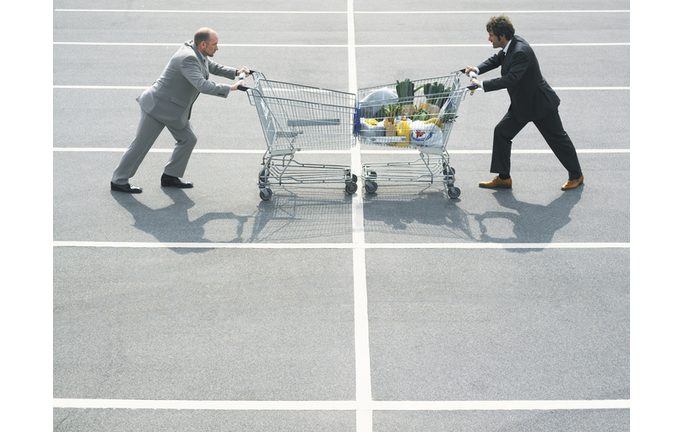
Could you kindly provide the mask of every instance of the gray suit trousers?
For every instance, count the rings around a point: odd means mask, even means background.
[[[189,121],[183,129],[172,128],[157,120],[141,109],[141,117],[135,138],[125,152],[113,174],[111,183],[122,185],[128,183],[130,178],[134,176],[138,168],[156,140],[166,126],[176,142],[175,147],[169,160],[164,169],[165,174],[175,177],[183,177],[190,157],[197,142],[197,138],[193,131]]]

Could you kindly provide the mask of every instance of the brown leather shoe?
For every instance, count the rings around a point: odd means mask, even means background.
[[[583,174],[580,178],[572,180],[568,180],[561,188],[562,190],[566,190],[573,189],[577,187],[581,184],[582,184],[584,180]]]
[[[488,182],[481,182],[479,183],[479,187],[488,188],[511,188],[512,186],[512,182],[511,178],[506,179],[508,180],[503,180],[496,176],[492,181]]]

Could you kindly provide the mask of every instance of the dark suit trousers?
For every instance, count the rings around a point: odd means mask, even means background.
[[[557,110],[553,110],[544,117],[533,122],[553,152],[568,172],[570,179],[577,179],[581,176],[582,172],[574,145],[564,129]],[[510,174],[510,165],[512,142],[514,138],[528,123],[521,123],[515,119],[512,111],[508,111],[494,129],[493,148],[491,166],[491,173]]]

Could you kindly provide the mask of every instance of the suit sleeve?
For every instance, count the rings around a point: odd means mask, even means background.
[[[511,55],[513,56],[510,60],[510,67],[507,73],[503,76],[489,80],[484,81],[482,84],[485,92],[492,91],[514,87],[524,74],[529,66],[529,58],[523,51],[518,51]]]
[[[208,59],[209,67],[209,73],[220,76],[233,80],[236,78],[237,69],[224,66],[218,63],[214,62],[210,59]]]
[[[181,72],[186,79],[201,93],[223,97],[227,97],[230,92],[230,86],[226,84],[218,84],[204,78],[199,61],[195,56],[188,56],[181,62]]]
[[[489,71],[497,68],[501,66],[502,62],[502,51],[495,54],[491,57],[485,61],[480,64],[477,68],[479,69],[479,74],[483,74]]]

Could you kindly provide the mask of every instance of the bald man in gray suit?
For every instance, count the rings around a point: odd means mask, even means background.
[[[237,90],[239,86],[245,84],[241,80],[232,86],[209,81],[209,74],[219,75],[232,80],[243,73],[248,76],[250,72],[246,67],[239,70],[221,65],[210,59],[218,49],[218,37],[216,32],[208,28],[202,28],[195,33],[194,40],[186,42],[174,55],[157,81],[136,99],[141,107],[141,117],[135,138],[125,152],[114,172],[111,181],[111,189],[118,192],[141,193],[141,188],[130,185],[129,180],[135,173],[146,155],[164,128],[167,128],[176,141],[175,147],[161,177],[161,185],[165,187],[192,188],[192,183],[181,181],[197,139],[189,122],[192,106],[199,94],[203,93],[226,98],[231,91]]]

